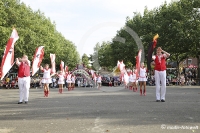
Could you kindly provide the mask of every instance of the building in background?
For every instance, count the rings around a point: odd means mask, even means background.
[[[198,66],[197,62],[197,58],[190,57],[186,59],[181,62],[180,61],[180,66],[186,68],[197,68]]]

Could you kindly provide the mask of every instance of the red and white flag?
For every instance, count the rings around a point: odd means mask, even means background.
[[[56,58],[55,54],[52,54],[50,53],[51,64],[52,68],[50,69],[52,69],[52,73],[55,73],[56,72],[55,65],[55,58]]]
[[[44,46],[41,46],[37,48],[36,49],[33,60],[32,69],[32,76],[38,71],[41,63],[44,56]]]
[[[68,66],[65,66],[65,72],[68,72]]]
[[[137,56],[136,57],[136,68],[137,72],[136,70],[136,76],[139,77],[139,73],[140,69],[141,58],[142,50],[140,49]]]
[[[63,73],[64,70],[64,63],[61,59],[60,69]]]
[[[14,63],[14,47],[15,43],[19,38],[18,34],[16,30],[17,29],[13,29],[13,30],[9,39],[7,43],[6,47],[4,51],[4,53],[1,64],[1,80],[3,79],[5,75],[6,75],[13,65]]]
[[[123,59],[122,61],[118,61],[117,65],[121,73],[124,73],[125,69],[125,64],[123,63]]]

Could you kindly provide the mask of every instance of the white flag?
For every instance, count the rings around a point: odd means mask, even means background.
[[[1,65],[1,80],[3,79],[5,75],[6,75],[13,65],[14,63],[14,47],[15,43],[19,38],[18,34],[16,30],[17,29],[13,29],[13,30],[9,39],[6,46],[2,60]]]
[[[44,56],[44,48],[43,50],[44,46],[41,46],[37,48],[36,49],[33,60],[32,69],[32,76],[38,71],[41,63]]]
[[[55,73],[56,72],[55,65],[55,58],[56,58],[55,54],[51,54],[50,52],[50,56],[52,68],[52,73]]]

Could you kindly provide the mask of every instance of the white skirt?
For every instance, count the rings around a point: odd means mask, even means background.
[[[138,81],[147,81],[147,78],[145,77],[139,77]]]
[[[75,83],[75,80],[73,79],[72,78],[71,83]]]
[[[52,83],[52,82],[51,78],[43,78],[41,82],[45,84],[47,84]]]
[[[59,81],[58,79],[58,84],[65,84],[63,80]]]
[[[129,83],[131,82],[132,83],[136,82],[136,78],[135,80],[130,80]]]
[[[71,80],[67,80],[67,83],[72,83],[72,81]]]

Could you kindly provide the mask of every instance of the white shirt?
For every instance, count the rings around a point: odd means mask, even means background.
[[[67,78],[68,81],[71,80],[71,74],[69,74],[68,73]]]
[[[47,69],[43,69],[44,73],[43,71],[43,78],[47,79],[50,78],[51,78],[50,73],[51,73],[51,69],[45,70]]]
[[[97,82],[101,82],[101,76],[98,76],[97,78]]]
[[[64,75],[60,74],[57,76],[59,77],[59,81],[62,82],[64,81]]]
[[[75,76],[72,76],[71,79],[73,83],[75,80]]]
[[[129,82],[134,82],[133,75],[131,73],[129,77]]]
[[[140,68],[140,76],[141,78],[145,78],[146,76],[146,69],[144,68]]]
[[[133,80],[136,80],[136,73],[133,73],[132,77],[133,75]]]

